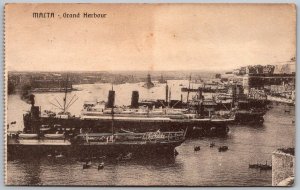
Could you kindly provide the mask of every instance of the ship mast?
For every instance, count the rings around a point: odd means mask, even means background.
[[[112,119],[112,135],[114,135],[114,108],[113,106],[111,111]]]
[[[170,87],[168,99],[169,100],[168,103],[168,107],[170,107],[171,99],[171,89]]]
[[[187,104],[189,100],[189,98],[190,86],[191,80],[191,76],[190,74],[189,80],[189,84],[187,96]]]
[[[55,103],[50,102],[50,104],[61,110],[63,111],[61,112],[59,112],[65,114],[70,107],[78,100],[78,98],[75,93],[71,99],[67,102],[67,97],[68,89],[69,79],[67,74],[67,79],[65,83],[64,89],[64,96],[62,105],[56,98],[53,99],[57,102]],[[63,83],[59,83],[63,85],[64,85]],[[63,89],[62,87],[61,89]]]
[[[112,130],[112,134],[113,136],[115,131],[114,128],[114,103],[115,95],[113,87],[113,82],[112,84],[112,88],[109,94],[109,99],[111,106],[110,104],[111,108],[111,113],[112,119],[111,126]]]
[[[67,77],[65,88],[65,95],[63,101],[64,101],[63,112],[64,114],[66,111],[66,102],[67,94],[68,80],[68,74]]]

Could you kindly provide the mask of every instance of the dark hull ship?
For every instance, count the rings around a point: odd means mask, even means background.
[[[52,137],[48,134],[45,135],[43,132],[35,133],[10,134],[8,137],[7,152],[9,158],[29,156],[34,155],[35,157],[50,156],[56,157],[67,156],[88,157],[92,155],[95,156],[114,156],[125,155],[129,153],[136,155],[174,155],[175,148],[183,143],[185,139],[184,131],[176,132],[159,132],[149,133],[119,133],[114,134],[108,133],[82,133],[71,135],[68,133],[59,134],[61,137],[56,137],[54,133]]]
[[[186,92],[188,96],[190,92],[197,92],[197,94],[194,98],[189,104],[189,106],[193,106],[195,110],[199,110],[199,106],[201,103],[200,109],[202,109],[202,115],[211,117],[211,115],[217,115],[225,112],[229,113],[234,114],[234,120],[233,124],[261,124],[264,122],[264,118],[263,118],[267,111],[267,107],[270,102],[267,97],[258,99],[251,98],[247,96],[243,93],[243,88],[239,85],[234,84],[225,88],[221,89],[216,88],[210,90],[206,87],[200,87],[196,89],[190,88],[190,83],[188,88],[182,88],[181,91]],[[206,93],[208,92],[214,94],[212,99],[205,100],[201,93]],[[178,105],[182,107],[188,106],[181,101]]]
[[[264,115],[266,114],[267,110],[267,106],[270,102],[267,100],[260,100],[250,99],[244,98],[246,99],[235,100],[234,103],[231,99],[230,101],[225,103],[223,102],[219,102],[215,104],[215,110],[218,111],[226,109],[224,110],[230,110],[234,113],[235,117],[235,122],[234,120],[233,124],[262,124],[264,121]]]
[[[31,104],[31,108],[29,112],[23,115],[24,128],[22,133],[7,134],[7,152],[9,157],[26,155],[43,156],[47,154],[51,156],[60,157],[71,154],[74,155],[117,155],[129,153],[142,154],[156,154],[161,155],[165,154],[174,155],[175,151],[175,147],[180,146],[184,141],[187,130],[179,130],[170,132],[157,130],[152,133],[150,127],[142,133],[127,131],[115,124],[121,124],[126,126],[126,123],[120,122],[117,116],[115,120],[114,103],[114,90],[110,91],[109,96],[109,107],[110,111],[108,115],[105,115],[104,120],[98,119],[87,119],[80,117],[73,117],[67,112],[68,106],[72,105],[76,99],[72,98],[67,104],[67,85],[66,85],[62,111],[56,115],[48,111],[42,117],[40,107],[35,105],[34,95],[29,95],[29,100]]]
[[[61,118],[47,117],[40,117],[40,107],[34,105],[34,97],[32,94],[31,99],[32,106],[30,112],[24,115],[24,129],[23,133],[7,134],[7,152],[9,157],[19,156],[23,157],[25,155],[43,156],[47,155],[56,157],[69,155],[88,156],[92,154],[95,156],[116,156],[122,154],[134,153],[135,154],[154,154],[165,155],[163,154],[173,155],[176,147],[181,145],[185,141],[186,130],[166,132],[162,132],[158,130],[154,132],[149,132],[139,133],[123,130],[119,132],[115,126],[114,112],[114,108],[111,109],[111,118],[108,123],[101,123],[100,127],[97,123],[90,122],[76,118],[72,118],[67,112],[62,112],[59,116]],[[106,125],[108,127],[102,127]]]
[[[41,115],[40,108],[38,107],[32,107],[31,111],[23,116],[24,124],[24,131],[31,131],[32,128],[38,128],[43,125],[55,130],[61,130],[63,131],[73,129],[77,132],[81,130],[88,130],[100,133],[105,133],[112,132],[110,127],[113,119],[115,132],[121,132],[124,130],[137,133],[152,132],[159,130],[163,132],[174,131],[187,130],[186,135],[188,137],[211,136],[225,136],[229,130],[227,125],[232,122],[235,118],[213,117],[202,117],[196,109],[193,114],[190,110],[184,109],[170,109],[166,108],[154,109],[151,110],[147,108],[143,109],[139,108],[138,97],[138,92],[134,90],[132,97],[132,103],[130,108],[122,109],[114,107],[114,91],[110,91],[109,94],[108,102],[105,106],[98,109],[92,106],[85,106],[80,117],[73,117],[69,115]],[[114,118],[111,117],[111,110],[114,109]],[[31,116],[35,113],[35,119]],[[34,112],[33,109],[37,109]]]
[[[238,108],[235,114],[235,123],[238,124],[262,124],[264,121],[264,115],[266,114],[267,110],[267,106],[269,103],[269,101],[265,100],[261,100],[247,99],[249,100],[244,100],[238,101]]]
[[[113,121],[114,125],[114,132],[119,133],[123,131],[128,131],[137,133],[154,132],[158,130],[165,132],[186,130],[186,137],[213,136],[223,136],[227,134],[229,130],[227,125],[235,119],[232,117],[219,117],[215,115],[205,116],[203,110],[203,106],[190,107],[175,109],[174,105],[170,106],[169,93],[168,85],[166,88],[166,104],[162,107],[156,108],[151,105],[146,106],[139,103],[139,91],[133,91],[132,94],[131,105],[126,107],[117,107],[114,105],[115,99],[115,92],[113,89],[109,91],[107,103],[103,102],[89,103],[84,104],[81,116],[77,117],[65,113],[65,105],[62,109],[64,114],[41,114],[40,107],[32,106],[31,111],[23,116],[25,132],[36,131],[42,126],[46,126],[52,130],[57,131],[75,130],[77,134],[81,130],[92,131],[98,133],[112,133],[111,124]],[[66,105],[72,105],[71,101]],[[64,100],[66,100],[66,92]]]
[[[239,90],[241,92],[237,92],[236,88],[238,88],[234,85],[232,86],[231,87],[231,94],[219,94],[219,96],[215,98],[215,103],[214,108],[216,111],[225,110],[230,110],[234,113],[235,117],[234,125],[235,124],[261,124],[264,122],[264,118],[263,118],[267,111],[268,106],[271,102],[265,98],[266,99],[257,99],[251,98],[245,95]]]
[[[212,136],[222,136],[226,135],[229,129],[228,129],[227,125],[235,119],[187,119],[151,118],[136,118],[120,117],[116,117],[114,122],[115,124],[115,130],[118,131],[126,130],[139,133],[150,131],[154,132],[158,130],[165,131],[172,131],[185,130],[187,127],[187,137]],[[25,118],[25,126],[27,131],[29,125],[46,125],[55,128],[55,126],[64,126],[57,130],[65,130],[73,128],[76,128],[76,130],[87,129],[101,133],[106,133],[111,131],[109,126],[111,122],[110,118],[89,117],[85,117],[85,119],[77,118],[76,117],[65,119],[58,118],[54,117],[50,118],[48,117],[42,118],[42,117],[35,121],[32,121],[28,116],[24,116]]]
[[[245,110],[238,110],[235,115],[235,123],[238,124],[262,124],[264,122],[264,118],[263,116],[265,115],[266,111],[262,111],[256,110],[257,111]]]

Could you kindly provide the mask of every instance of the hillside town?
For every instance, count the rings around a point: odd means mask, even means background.
[[[8,72],[8,94],[11,94],[21,92],[25,89],[29,89],[33,92],[63,92],[67,86],[68,91],[77,90],[73,85],[80,84],[109,83],[118,84],[144,82],[153,85],[151,81],[163,82],[167,80],[180,80],[184,79],[189,80],[195,84],[199,83],[203,84],[202,89],[209,91],[213,91],[217,89],[224,92],[228,92],[228,87],[234,84],[241,87],[242,91],[250,98],[259,99],[264,99],[266,98],[275,101],[284,102],[293,104],[295,100],[295,59],[293,58],[285,64],[275,65],[255,65],[237,68],[232,71],[221,73],[213,73],[209,75],[194,71],[191,79],[190,77],[192,72],[185,72],[185,75],[180,76],[175,73],[169,72],[162,72],[150,73],[144,72],[136,74],[133,74],[129,72],[112,73],[108,72],[66,72],[62,73],[56,72],[40,72],[36,73],[32,72]],[[66,84],[65,79],[67,75],[70,81]]]

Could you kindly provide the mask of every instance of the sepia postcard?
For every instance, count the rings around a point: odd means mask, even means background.
[[[11,186],[189,186],[293,186],[295,177],[295,154],[296,128],[295,105],[296,61],[296,6],[292,4],[83,4],[25,4],[13,3],[5,5],[4,33],[5,63],[5,163],[5,184]]]

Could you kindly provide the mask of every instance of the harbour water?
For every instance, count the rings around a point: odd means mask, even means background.
[[[124,162],[119,162],[107,159],[103,170],[97,170],[98,161],[94,161],[90,169],[82,170],[82,163],[75,158],[55,158],[51,157],[35,159],[35,160],[25,158],[21,159],[9,160],[6,165],[8,169],[6,174],[7,184],[22,185],[74,185],[93,186],[98,185],[105,186],[114,185],[123,186],[134,185],[141,186],[153,185],[157,186],[168,185],[172,186],[176,185],[195,186],[271,186],[271,181],[272,175],[271,171],[263,171],[248,168],[249,163],[271,163],[271,153],[278,148],[287,147],[293,147],[295,142],[295,124],[291,122],[295,119],[295,107],[282,104],[274,104],[264,117],[265,121],[263,125],[259,126],[255,125],[233,125],[229,126],[230,130],[228,136],[220,138],[208,138],[188,139],[180,146],[175,149],[180,153],[174,158],[155,157],[144,158],[137,158]],[[140,99],[164,99],[165,95],[165,85],[161,84],[149,90],[142,87],[142,84],[123,84],[113,86],[116,93],[116,105],[126,105],[130,104],[132,90],[138,90],[140,93]],[[82,91],[74,91],[67,96],[71,97],[76,94],[79,99],[69,110],[72,114],[79,115],[83,102],[87,100],[107,100],[108,91],[112,86],[108,84],[90,84],[74,86]],[[8,113],[7,118],[8,122],[17,121],[15,125],[11,125],[9,130],[12,131],[22,130],[22,114],[28,110],[30,105],[20,99],[20,95],[10,95],[8,98]],[[42,93],[36,95],[36,104],[40,106],[44,109],[58,111],[50,102],[55,102],[55,98],[61,101],[63,96],[61,93]],[[170,81],[169,84],[172,94],[172,99],[180,99],[181,93],[179,84],[184,83],[185,85],[187,81]],[[225,152],[218,152],[218,147],[223,145],[229,146],[229,150]],[[200,146],[201,150],[194,153],[194,146]],[[212,148],[208,147],[212,141],[217,145]],[[183,98],[186,98],[186,94],[183,94]],[[285,112],[285,110],[290,110],[290,112]]]

